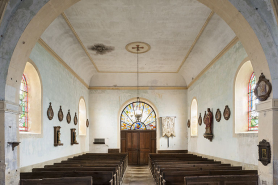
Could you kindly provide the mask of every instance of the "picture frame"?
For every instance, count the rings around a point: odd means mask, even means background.
[[[47,110],[47,116],[49,120],[52,120],[54,116],[54,112],[52,108],[51,102],[50,101],[49,106]]]
[[[220,109],[217,109],[215,116],[215,120],[218,122],[220,122],[221,118],[221,113]]]
[[[267,80],[262,72],[257,83],[254,90],[254,93],[258,100],[263,101],[267,100],[270,95],[270,94],[272,90],[272,86],[268,79]]]
[[[270,143],[268,142],[264,139],[258,143],[260,144],[256,146],[258,146],[259,159],[257,160],[261,161],[261,163],[265,166],[267,166],[271,161],[271,150]]]

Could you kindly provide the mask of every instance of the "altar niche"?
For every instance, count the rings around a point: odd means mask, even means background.
[[[128,104],[124,108],[120,116],[121,132],[121,153],[128,153],[129,159],[128,163],[135,165],[144,165],[148,164],[148,153],[156,153],[156,128],[157,126],[156,113],[151,105],[143,101],[138,100]]]

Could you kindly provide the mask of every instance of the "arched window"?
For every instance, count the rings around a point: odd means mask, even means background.
[[[254,90],[256,81],[253,68],[250,60],[244,60],[240,66],[239,67],[235,77],[234,86],[234,125],[235,133],[250,133],[257,132],[258,130],[258,115],[255,111],[255,105],[257,101],[254,95]]]
[[[19,131],[28,131],[28,87],[26,78],[24,74],[23,74],[20,87],[20,99],[19,97],[20,102],[19,103],[21,107],[22,114],[20,114],[19,119]]]
[[[81,98],[79,102],[79,135],[86,135],[86,106],[84,98]]]
[[[153,108],[148,104],[144,102],[140,101],[138,102],[133,102],[127,105],[122,112],[120,117],[121,125],[121,130],[156,130],[156,114]]]
[[[19,116],[19,130],[21,133],[36,134],[41,134],[42,114],[42,90],[41,79],[38,71],[34,63],[27,62],[24,71],[21,82],[19,96],[19,105],[20,103],[22,113]]]
[[[258,99],[256,97],[254,93],[254,91],[256,84],[256,79],[254,73],[255,72],[253,72],[250,78],[248,86],[248,130],[250,131],[254,131],[258,130],[258,112],[255,111],[255,104],[259,103],[258,102]]]
[[[197,136],[198,133],[197,132],[198,125],[197,116],[197,100],[195,98],[192,100],[191,109],[191,136]]]

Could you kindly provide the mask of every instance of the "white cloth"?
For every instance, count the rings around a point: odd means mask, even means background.
[[[162,129],[163,133],[162,136],[165,136],[166,134],[167,137],[176,136],[175,133],[175,117],[162,117]]]

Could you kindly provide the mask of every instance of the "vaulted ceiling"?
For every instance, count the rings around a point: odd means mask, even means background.
[[[51,25],[46,29],[41,38],[85,83],[91,86],[134,86],[137,71],[136,54],[128,52],[125,48],[127,44],[138,41],[147,43],[152,47],[149,51],[138,56],[139,60],[139,70],[141,78],[141,85],[148,86],[186,86],[235,38],[235,34],[230,28],[218,15],[214,13],[207,7],[195,0],[142,0],[138,1],[132,0],[106,0],[102,1],[92,0],[81,0],[55,19]],[[94,44],[103,44],[107,46],[111,46],[113,50],[104,54],[99,54],[95,51],[90,49]]]

